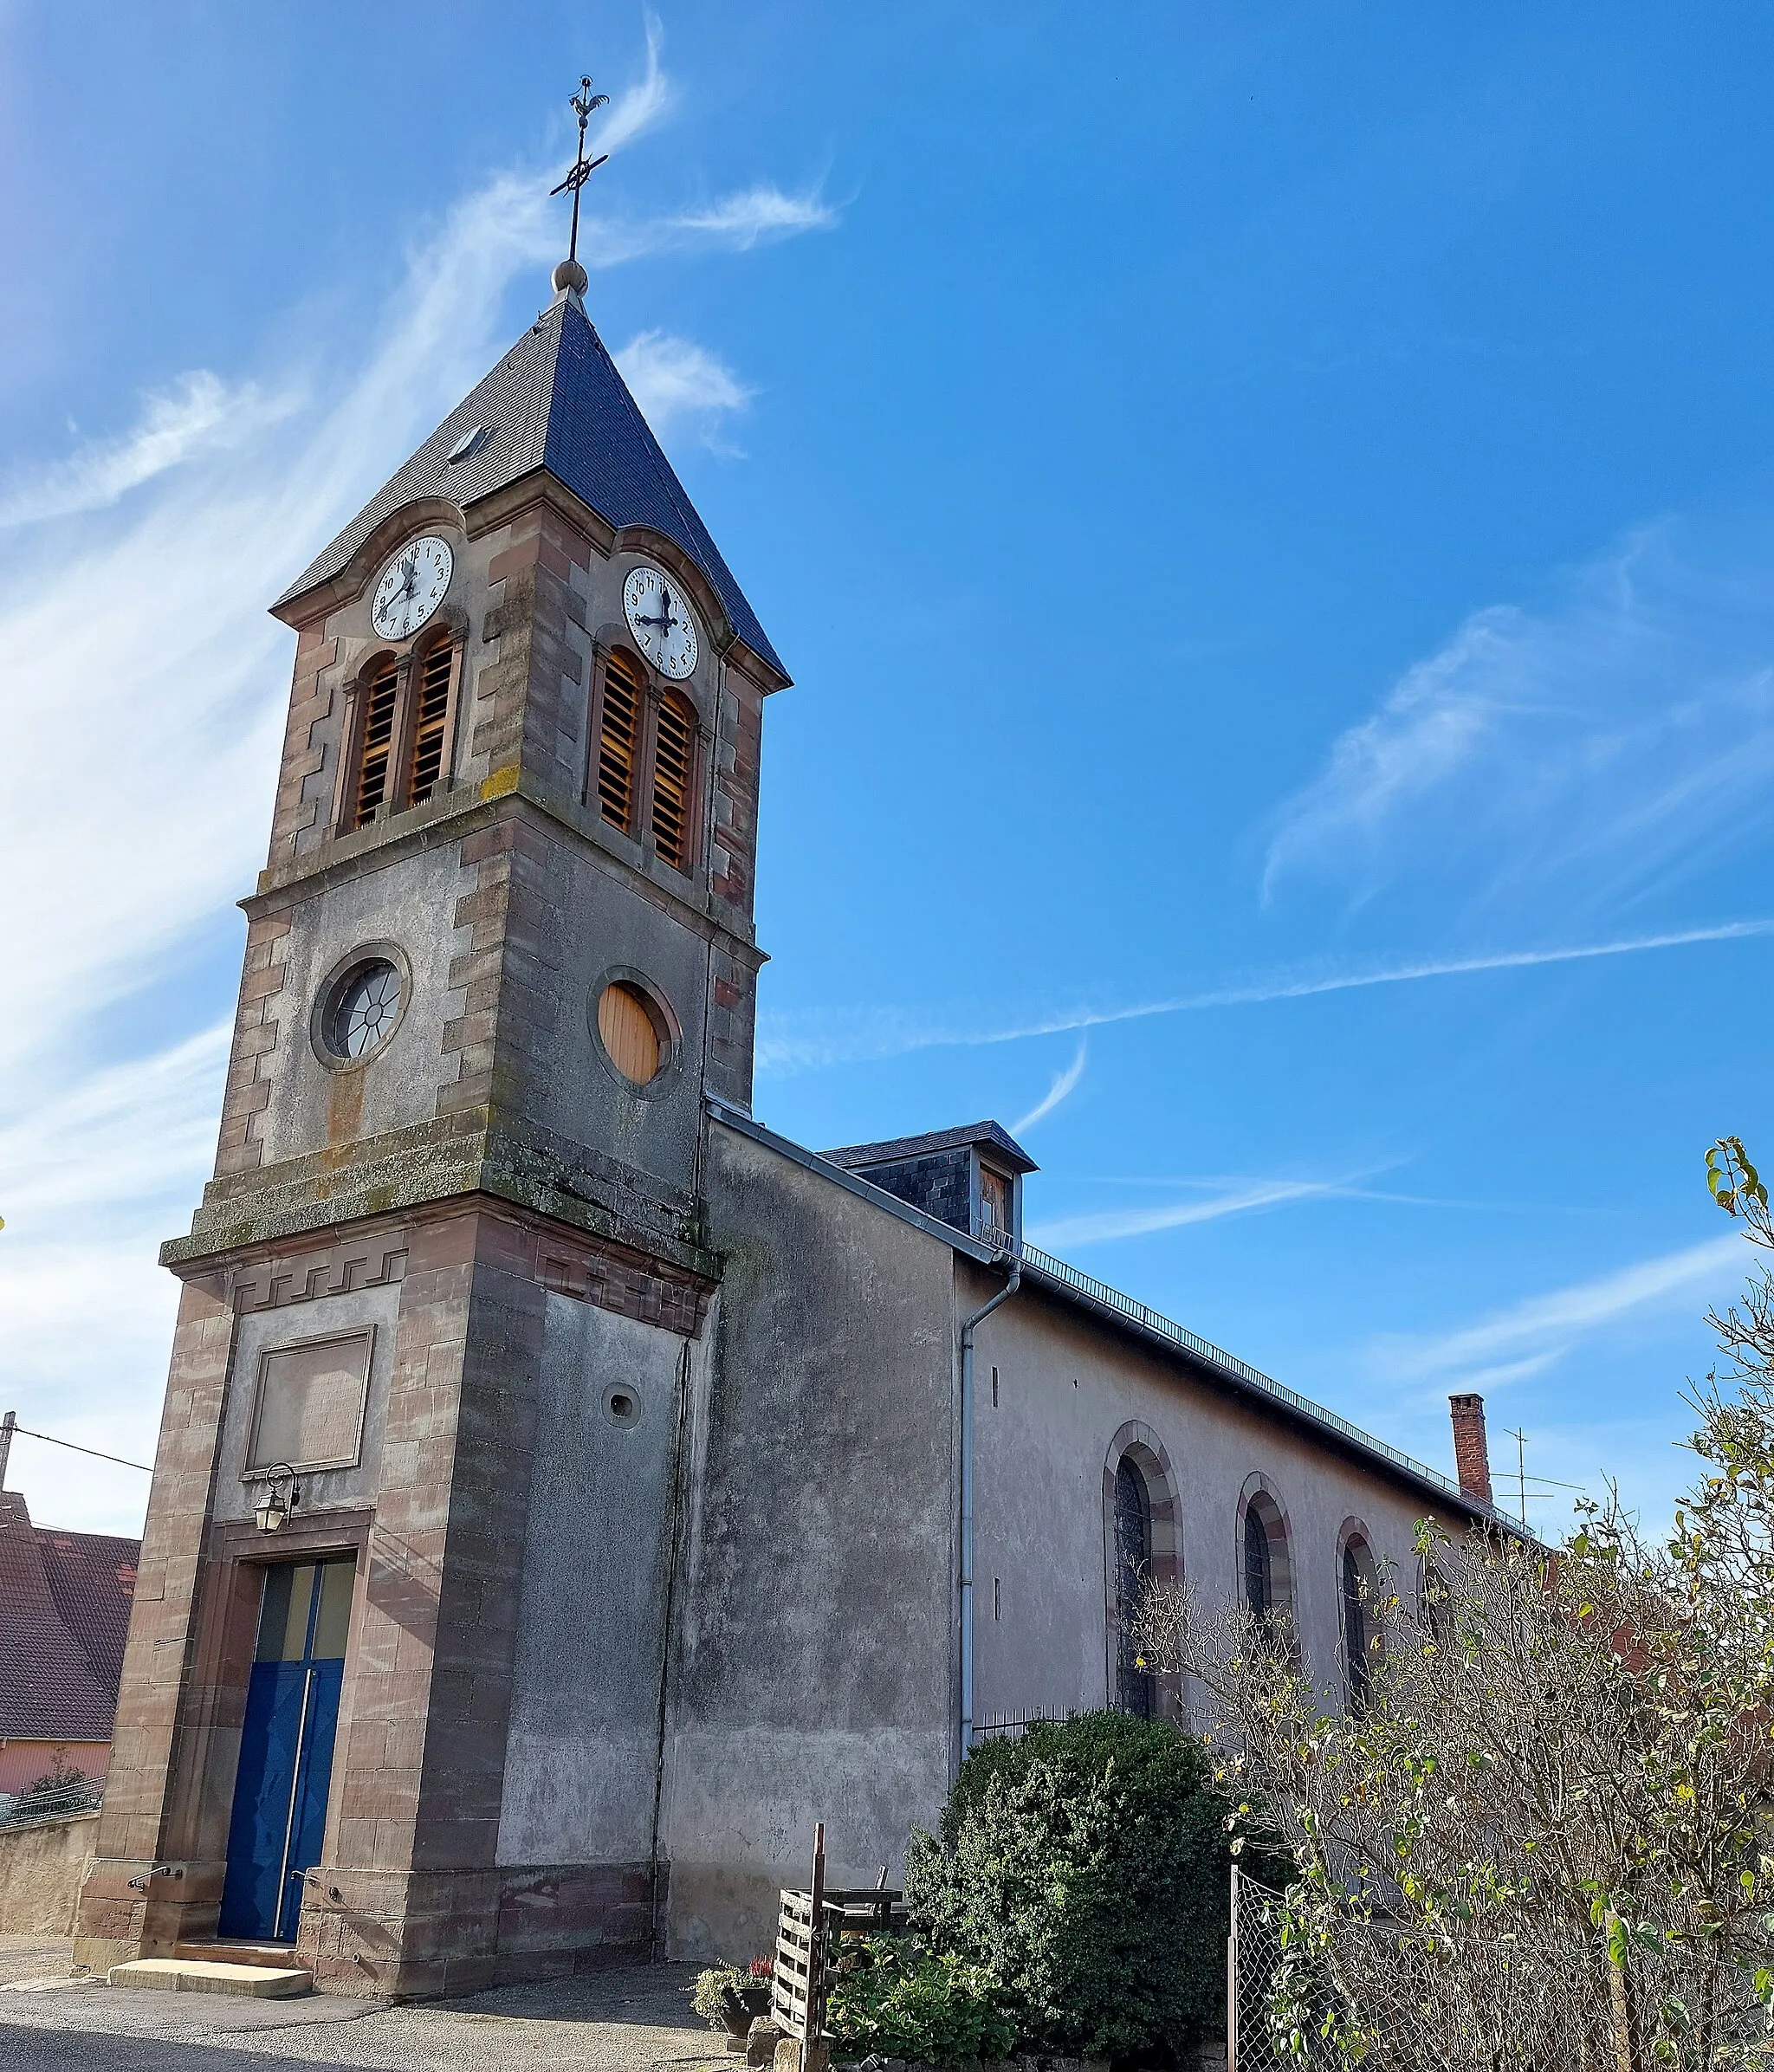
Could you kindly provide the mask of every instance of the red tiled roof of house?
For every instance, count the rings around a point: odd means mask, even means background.
[[[0,1491],[0,1739],[103,1741],[110,1739],[140,1542],[125,1537],[73,1532],[32,1525],[24,1498],[17,1492]]]

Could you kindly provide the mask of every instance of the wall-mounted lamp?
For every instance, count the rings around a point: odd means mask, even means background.
[[[301,1504],[301,1486],[293,1469],[286,1463],[269,1468],[265,1493],[255,1512],[255,1520],[260,1532],[273,1533],[282,1530],[290,1515]],[[279,1488],[280,1478],[285,1485],[282,1491]]]

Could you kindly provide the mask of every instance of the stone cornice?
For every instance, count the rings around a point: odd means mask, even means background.
[[[768,960],[748,929],[723,918],[735,910],[701,884],[686,890],[667,882],[664,872],[639,870],[616,852],[595,814],[577,802],[563,799],[513,765],[505,767],[478,787],[456,786],[389,820],[331,839],[317,849],[261,871],[256,891],[236,903],[252,921],[284,910],[335,884],[358,878],[410,855],[455,843],[473,832],[516,816],[525,806],[553,824],[631,887],[660,903],[703,940],[719,940],[735,958],[754,971]]]
[[[719,1277],[719,1262],[698,1240],[692,1203],[590,1149],[534,1128],[491,1124],[486,1109],[467,1109],[335,1150],[320,1151],[210,1181],[188,1234],[162,1246],[159,1262],[183,1278],[212,1270],[217,1261],[349,1225],[368,1230],[385,1221],[481,1195],[712,1280]]]

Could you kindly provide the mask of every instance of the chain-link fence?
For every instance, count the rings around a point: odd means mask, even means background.
[[[1556,1949],[1505,1940],[1434,1935],[1397,1925],[1341,1919],[1326,1927],[1234,1869],[1228,1960],[1228,2072],[1774,2072],[1774,2039],[1755,1972],[1690,1952],[1653,1952],[1635,1941],[1622,1964],[1610,1960],[1607,1937]]]

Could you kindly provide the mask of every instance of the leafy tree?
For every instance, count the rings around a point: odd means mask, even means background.
[[[1648,1540],[1616,1502],[1580,1505],[1577,1531],[1556,1551],[1524,1535],[1487,1529],[1453,1542],[1426,1524],[1415,1577],[1386,1576],[1369,1605],[1373,1653],[1363,1705],[1353,1715],[1313,1683],[1284,1635],[1234,1611],[1206,1619],[1176,1590],[1149,1591],[1138,1636],[1156,1667],[1196,1674],[1216,1700],[1222,1777],[1261,1790],[1294,1860],[1287,1929],[1322,1987],[1313,2023],[1356,2056],[1429,2024],[1443,2064],[1530,2063],[1524,2029],[1541,2022],[1573,2062],[1764,2063],[1774,1995],[1774,1281],[1759,1265],[1743,1306],[1715,1318],[1724,1363],[1693,1396],[1701,1475],[1665,1541]],[[1707,1156],[1712,1195],[1764,1251],[1774,1250],[1767,1193],[1737,1140],[1722,1139]]]

